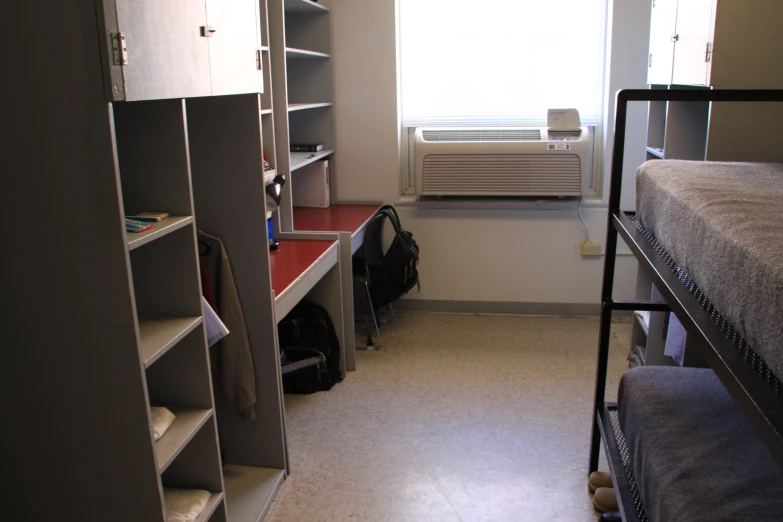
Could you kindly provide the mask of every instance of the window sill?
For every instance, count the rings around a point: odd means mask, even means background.
[[[458,196],[439,197],[429,196],[403,195],[393,204],[398,207],[411,207],[436,210],[441,209],[448,210],[455,209],[478,210],[576,210],[579,205],[579,198],[573,197],[556,198],[530,197],[492,197],[476,196],[472,197]],[[599,197],[583,197],[581,207],[597,208],[606,207]]]

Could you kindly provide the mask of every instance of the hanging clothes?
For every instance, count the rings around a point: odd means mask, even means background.
[[[216,304],[215,310],[230,333],[217,343],[218,379],[221,391],[243,419],[255,419],[255,405],[257,401],[255,374],[245,322],[227,252],[221,240],[200,230],[198,234],[200,257],[202,268],[202,287],[212,291],[212,298]],[[202,253],[202,244],[206,247]],[[210,302],[210,297],[204,296]]]

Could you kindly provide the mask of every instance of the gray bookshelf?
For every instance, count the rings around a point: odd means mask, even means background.
[[[655,89],[681,88],[698,89],[778,89],[783,87],[783,73],[778,65],[783,57],[783,34],[776,25],[783,13],[783,4],[757,0],[749,0],[739,3],[728,0],[701,0],[697,2],[681,0],[658,0],[652,3],[652,20],[648,64],[648,84]],[[776,134],[783,112],[779,104],[651,102],[649,106],[648,125],[647,160],[664,159],[783,162],[783,153],[776,143]]]
[[[186,100],[195,206],[199,229],[222,239],[229,256],[246,323],[255,373],[257,403],[255,420],[242,419],[220,394],[216,394],[217,418],[223,450],[226,502],[231,522],[257,521],[263,517],[287,471],[280,367],[266,233],[266,217],[262,155],[264,118],[262,97],[259,93],[234,96],[191,99]]]
[[[335,173],[334,154],[335,149],[331,39],[331,12],[326,6],[306,0],[270,0],[268,5],[270,25],[270,44],[272,85],[275,99],[275,129],[277,169],[290,180],[296,176],[296,170],[316,161],[330,159],[330,173]],[[277,218],[278,232],[290,232],[295,230],[292,202],[292,182],[285,186]],[[290,153],[290,143],[324,143],[324,150],[314,153]]]
[[[2,520],[52,520],[63,517],[83,521],[101,520],[166,522],[163,487],[203,489],[212,493],[198,522],[256,521],[262,518],[287,470],[278,359],[264,215],[262,150],[274,153],[274,127],[265,3],[246,0],[224,4],[203,1],[164,9],[152,1],[104,0],[94,4],[26,2],[10,6],[13,21],[9,36],[22,43],[37,33],[36,43],[8,50],[16,72],[4,121],[16,131],[4,158],[15,179],[3,192],[3,208],[13,216],[34,215],[21,227],[8,227],[9,241],[19,251],[9,260],[6,290],[14,305],[3,317],[9,356],[4,384],[9,403],[5,433],[13,445],[4,467],[6,497],[0,510]],[[239,294],[245,308],[259,389],[256,421],[241,421],[214,389],[204,322],[196,235],[198,226],[223,238],[231,253]],[[167,212],[171,215],[140,234],[125,233],[124,216],[144,211]],[[176,420],[158,442],[153,438],[150,407],[167,406]],[[261,137],[265,128],[270,138],[265,150]],[[40,81],[43,63],[47,64],[47,81]],[[216,32],[208,32],[207,15]]]

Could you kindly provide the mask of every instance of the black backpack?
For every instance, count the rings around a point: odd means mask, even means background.
[[[278,336],[280,348],[281,367],[283,375],[283,388],[285,393],[300,394],[307,394],[331,389],[338,382],[342,380],[340,369],[340,347],[334,326],[326,310],[317,304],[301,301],[278,325]]]
[[[417,267],[419,259],[419,248],[411,233],[401,227],[398,214],[392,205],[384,205],[373,217],[368,225],[364,239],[364,251],[365,261],[370,281],[370,293],[374,309],[377,310],[391,303],[410,291],[415,286],[420,287]],[[395,236],[387,252],[384,254],[382,246],[382,236],[383,226],[386,219],[390,221],[394,229]]]

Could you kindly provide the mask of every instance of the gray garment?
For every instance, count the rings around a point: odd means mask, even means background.
[[[658,160],[644,163],[637,172],[637,210],[642,223],[701,288],[723,316],[746,337],[753,349],[764,358],[778,378],[783,378],[783,164],[701,162]]]
[[[631,349],[628,354],[627,359],[629,362],[629,368],[633,368],[645,365],[646,352],[645,348],[639,345],[634,345]]]
[[[711,369],[647,366],[630,370],[623,375],[618,393],[619,421],[630,452],[632,469],[650,522],[686,521],[691,522],[770,522],[783,520],[783,471],[772,457]]]
[[[209,245],[211,253],[201,257],[212,283],[218,308],[217,313],[230,333],[216,344],[218,367],[218,379],[221,390],[229,402],[244,419],[255,419],[256,389],[255,372],[243,312],[236,288],[227,252],[221,240],[198,230],[198,239]]]

